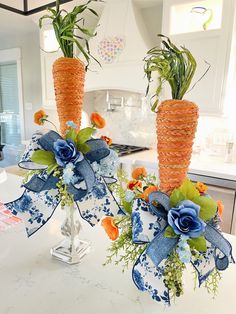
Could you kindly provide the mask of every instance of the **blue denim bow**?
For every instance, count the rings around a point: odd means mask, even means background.
[[[58,178],[46,173],[47,166],[42,166],[31,161],[31,157],[34,152],[40,149],[47,151],[53,151],[53,145],[58,139],[62,139],[60,135],[54,131],[50,131],[45,134],[38,133],[34,135],[30,144],[19,163],[19,167],[29,170],[46,170],[37,175],[36,174],[24,185],[25,191],[20,198],[5,205],[16,215],[20,215],[26,223],[26,229],[29,236],[33,234],[47,222],[60,202],[60,195],[57,186]],[[104,215],[103,211],[109,215],[115,214],[119,211],[119,207],[107,186],[106,180],[98,174],[96,174],[91,166],[91,163],[98,162],[110,154],[110,150],[106,142],[100,139],[91,139],[86,142],[90,147],[90,151],[84,155],[84,159],[74,162],[74,174],[75,180],[68,185],[68,190],[73,196],[73,198],[83,218],[93,225],[100,220],[100,216]],[[81,182],[85,182],[85,187],[81,188]],[[96,199],[97,207],[92,200]],[[90,213],[87,212],[90,208]]]
[[[174,238],[169,238],[165,237],[165,231],[168,226],[167,218],[170,207],[170,199],[167,194],[160,192],[154,192],[149,195],[149,202],[140,199],[136,201],[136,208],[134,205],[134,210],[132,215],[133,227],[133,242],[139,244],[144,243],[148,243],[147,247],[137,260],[133,268],[133,278],[134,282],[139,289],[143,291],[148,291],[154,299],[168,303],[170,302],[169,294],[163,282],[162,277],[163,262],[177,245],[179,240],[178,237]],[[203,266],[192,263],[198,272],[199,282],[199,286],[203,282],[215,267],[219,270],[225,270],[231,261],[234,262],[232,255],[232,248],[230,243],[224,238],[222,234],[209,223],[208,223],[203,234],[210,245],[207,253],[214,262],[214,263],[207,262]],[[155,232],[150,233],[146,232],[150,230],[150,226],[157,224]],[[153,287],[153,279],[157,278],[157,286]],[[144,229],[148,224],[149,228]],[[207,260],[203,254],[203,258]]]
[[[94,185],[95,181],[95,175],[90,163],[96,161],[98,162],[109,155],[110,151],[105,141],[98,139],[92,139],[86,142],[91,148],[89,152],[85,155],[83,160],[76,162],[74,171],[77,178],[76,183],[68,185],[68,190],[73,196],[75,201],[79,200],[87,194],[91,190]],[[28,183],[24,185],[30,191],[38,193],[45,190],[55,189],[58,179],[52,175],[47,176],[44,178],[39,177],[38,175],[34,175]],[[38,141],[41,147],[46,151],[53,151],[53,145],[57,140],[62,138],[59,134],[54,131],[50,131],[42,136]],[[20,167],[28,170],[33,169],[42,169],[41,164],[40,166],[32,162],[23,160],[19,164]],[[86,189],[76,188],[76,184],[80,183],[80,182],[84,180],[86,185]]]

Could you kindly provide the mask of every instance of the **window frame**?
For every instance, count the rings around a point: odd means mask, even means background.
[[[6,49],[0,50],[0,63],[15,62],[16,62],[17,68],[17,74],[18,88],[19,112],[20,118],[21,124],[20,122],[21,134],[21,141],[25,140],[25,120],[24,113],[23,96],[23,92],[22,71],[22,64],[21,49],[19,48],[14,48],[10,49]]]

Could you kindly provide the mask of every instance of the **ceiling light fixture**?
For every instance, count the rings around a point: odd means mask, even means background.
[[[198,6],[194,7],[193,7],[190,12],[193,13],[204,15],[207,13],[208,13],[208,17],[206,21],[203,24],[203,29],[206,30],[207,30],[213,19],[213,10],[209,8]]]
[[[40,6],[29,10],[29,5],[28,7],[29,1],[30,0],[22,0],[23,4],[23,10],[18,9],[2,3],[0,3],[0,8],[16,13],[24,16],[28,16],[45,10],[48,8],[50,8],[56,6],[56,1]],[[64,4],[72,1],[74,0],[60,0],[60,4]]]

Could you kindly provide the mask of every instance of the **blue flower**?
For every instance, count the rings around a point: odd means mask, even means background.
[[[67,124],[67,126],[74,129],[78,128],[78,127],[73,121],[69,121],[65,123]]]
[[[185,235],[191,238],[197,238],[204,232],[206,224],[199,218],[200,206],[196,204],[189,200],[185,200],[181,202],[180,202],[176,208],[171,208],[168,213],[168,222],[169,224],[173,229],[176,235]]]
[[[106,189],[105,184],[97,182],[96,182],[95,186],[93,188],[92,192],[94,196],[98,199],[102,199],[105,195],[106,197],[107,192]]]
[[[95,173],[100,174],[98,175],[110,177],[114,175],[116,172],[117,168],[119,165],[119,161],[117,153],[113,150],[110,150],[110,154],[106,157],[101,160],[100,161],[99,163],[95,162],[92,163],[92,167]]]
[[[69,162],[66,166],[63,171],[63,180],[65,184],[75,183],[76,177],[75,179],[74,172],[74,167],[73,163]]]
[[[64,167],[70,162],[72,162],[79,159],[83,156],[82,153],[76,151],[76,150],[75,146],[73,142],[69,140],[65,140],[59,139],[54,143],[54,151],[56,160],[58,165]]]
[[[191,251],[189,245],[187,241],[188,239],[189,238],[185,236],[181,236],[177,246],[176,251],[178,253],[180,260],[184,263],[190,263],[192,254],[191,255]]]
[[[135,195],[133,191],[127,190],[125,194],[125,201],[130,203],[131,202],[134,200]]]

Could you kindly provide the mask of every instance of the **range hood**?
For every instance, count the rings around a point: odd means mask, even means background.
[[[91,64],[90,69],[87,73],[86,78],[85,91],[104,90],[112,89],[129,91],[141,93],[145,93],[147,82],[143,70],[144,66],[143,59],[151,45],[147,31],[142,19],[139,8],[136,6],[135,1],[129,0],[107,0],[99,22],[97,30],[97,36],[90,40],[90,50],[95,57],[101,63],[101,67],[94,63]]]

